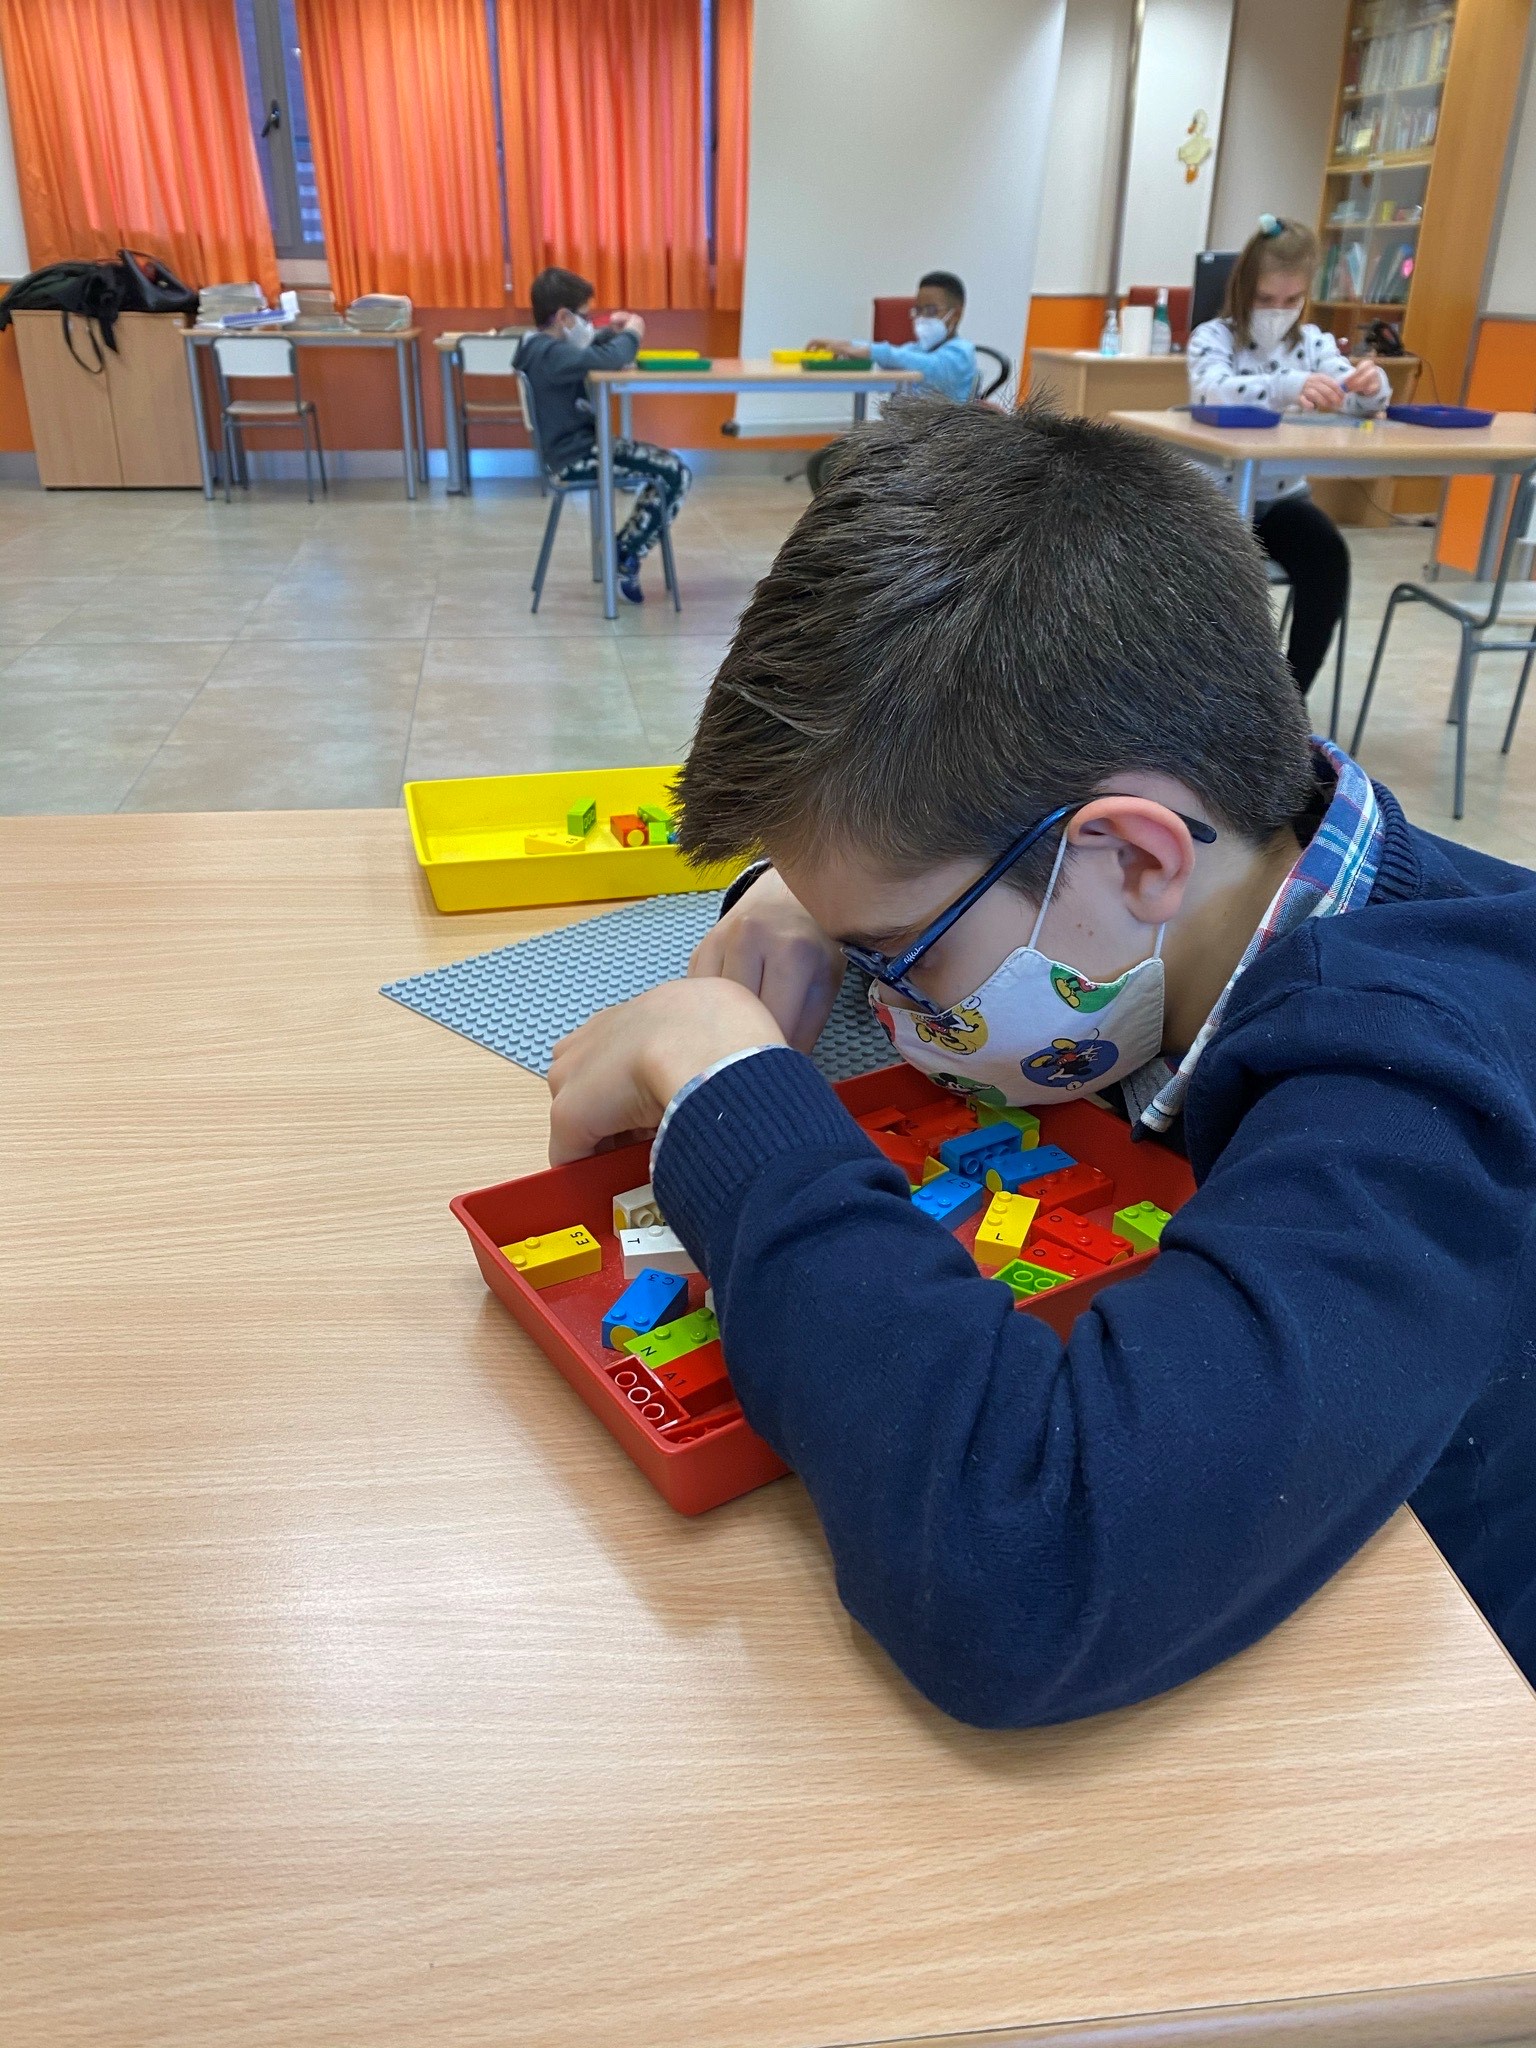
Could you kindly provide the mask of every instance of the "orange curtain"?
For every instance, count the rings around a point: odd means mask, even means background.
[[[700,0],[498,0],[503,122],[514,298],[525,305],[532,277],[553,263],[590,277],[603,307],[704,308],[711,302],[703,187]]]
[[[248,114],[233,0],[0,0],[0,32],[22,208],[31,262],[36,267],[62,259],[110,257],[122,245],[161,257],[189,284],[256,279],[272,295],[279,285],[271,231]]]
[[[715,206],[716,279],[715,304],[723,309],[740,309],[747,230],[747,199],[752,59],[753,0],[716,0],[715,59],[716,117]]]
[[[485,0],[297,0],[300,44],[332,289],[342,306],[364,292],[407,293],[419,307],[500,308],[504,302],[504,262]]]

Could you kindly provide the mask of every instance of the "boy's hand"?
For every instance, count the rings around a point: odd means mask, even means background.
[[[609,322],[610,328],[623,332],[632,332],[642,339],[646,328],[643,318],[638,314],[624,310],[617,310],[610,314]]]
[[[847,339],[814,338],[808,341],[805,346],[808,351],[817,352],[830,352],[836,355],[847,355],[853,353],[853,344]]]
[[[840,948],[823,932],[772,869],[761,876],[697,946],[689,965],[689,977],[722,977],[750,991],[770,1013],[789,1044],[807,1053],[814,1047],[839,992],[845,965]]]
[[[652,1135],[676,1090],[725,1056],[763,1045],[784,1043],[783,1035],[762,1002],[735,981],[708,979],[666,983],[618,1006],[602,1011],[557,1044],[548,1076],[552,1099],[549,1158],[554,1166],[589,1155],[609,1142]]]
[[[1315,409],[1321,411],[1336,411],[1341,409],[1343,404],[1343,393],[1339,384],[1332,379],[1319,373],[1313,373],[1307,377],[1299,395],[1300,406],[1304,409]]]

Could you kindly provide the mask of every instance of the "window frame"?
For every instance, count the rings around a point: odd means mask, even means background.
[[[255,83],[264,122],[275,105],[280,119],[275,133],[264,135],[253,121],[253,134],[263,174],[275,250],[279,260],[324,260],[327,252],[324,238],[306,239],[295,151],[281,0],[236,0],[238,12],[250,19],[259,75]]]

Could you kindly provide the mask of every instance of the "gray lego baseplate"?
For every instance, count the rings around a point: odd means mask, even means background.
[[[691,952],[718,917],[722,894],[711,891],[656,897],[384,986],[381,993],[539,1075],[547,1074],[556,1042],[598,1011],[686,973]],[[846,1079],[894,1062],[894,1051],[868,1009],[863,978],[851,970],[812,1057],[829,1081]]]

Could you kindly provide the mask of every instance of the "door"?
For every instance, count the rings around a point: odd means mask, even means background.
[[[131,488],[201,487],[195,422],[183,340],[184,325],[179,316],[126,312],[116,323],[117,355],[108,355],[107,373],[122,485]]]

